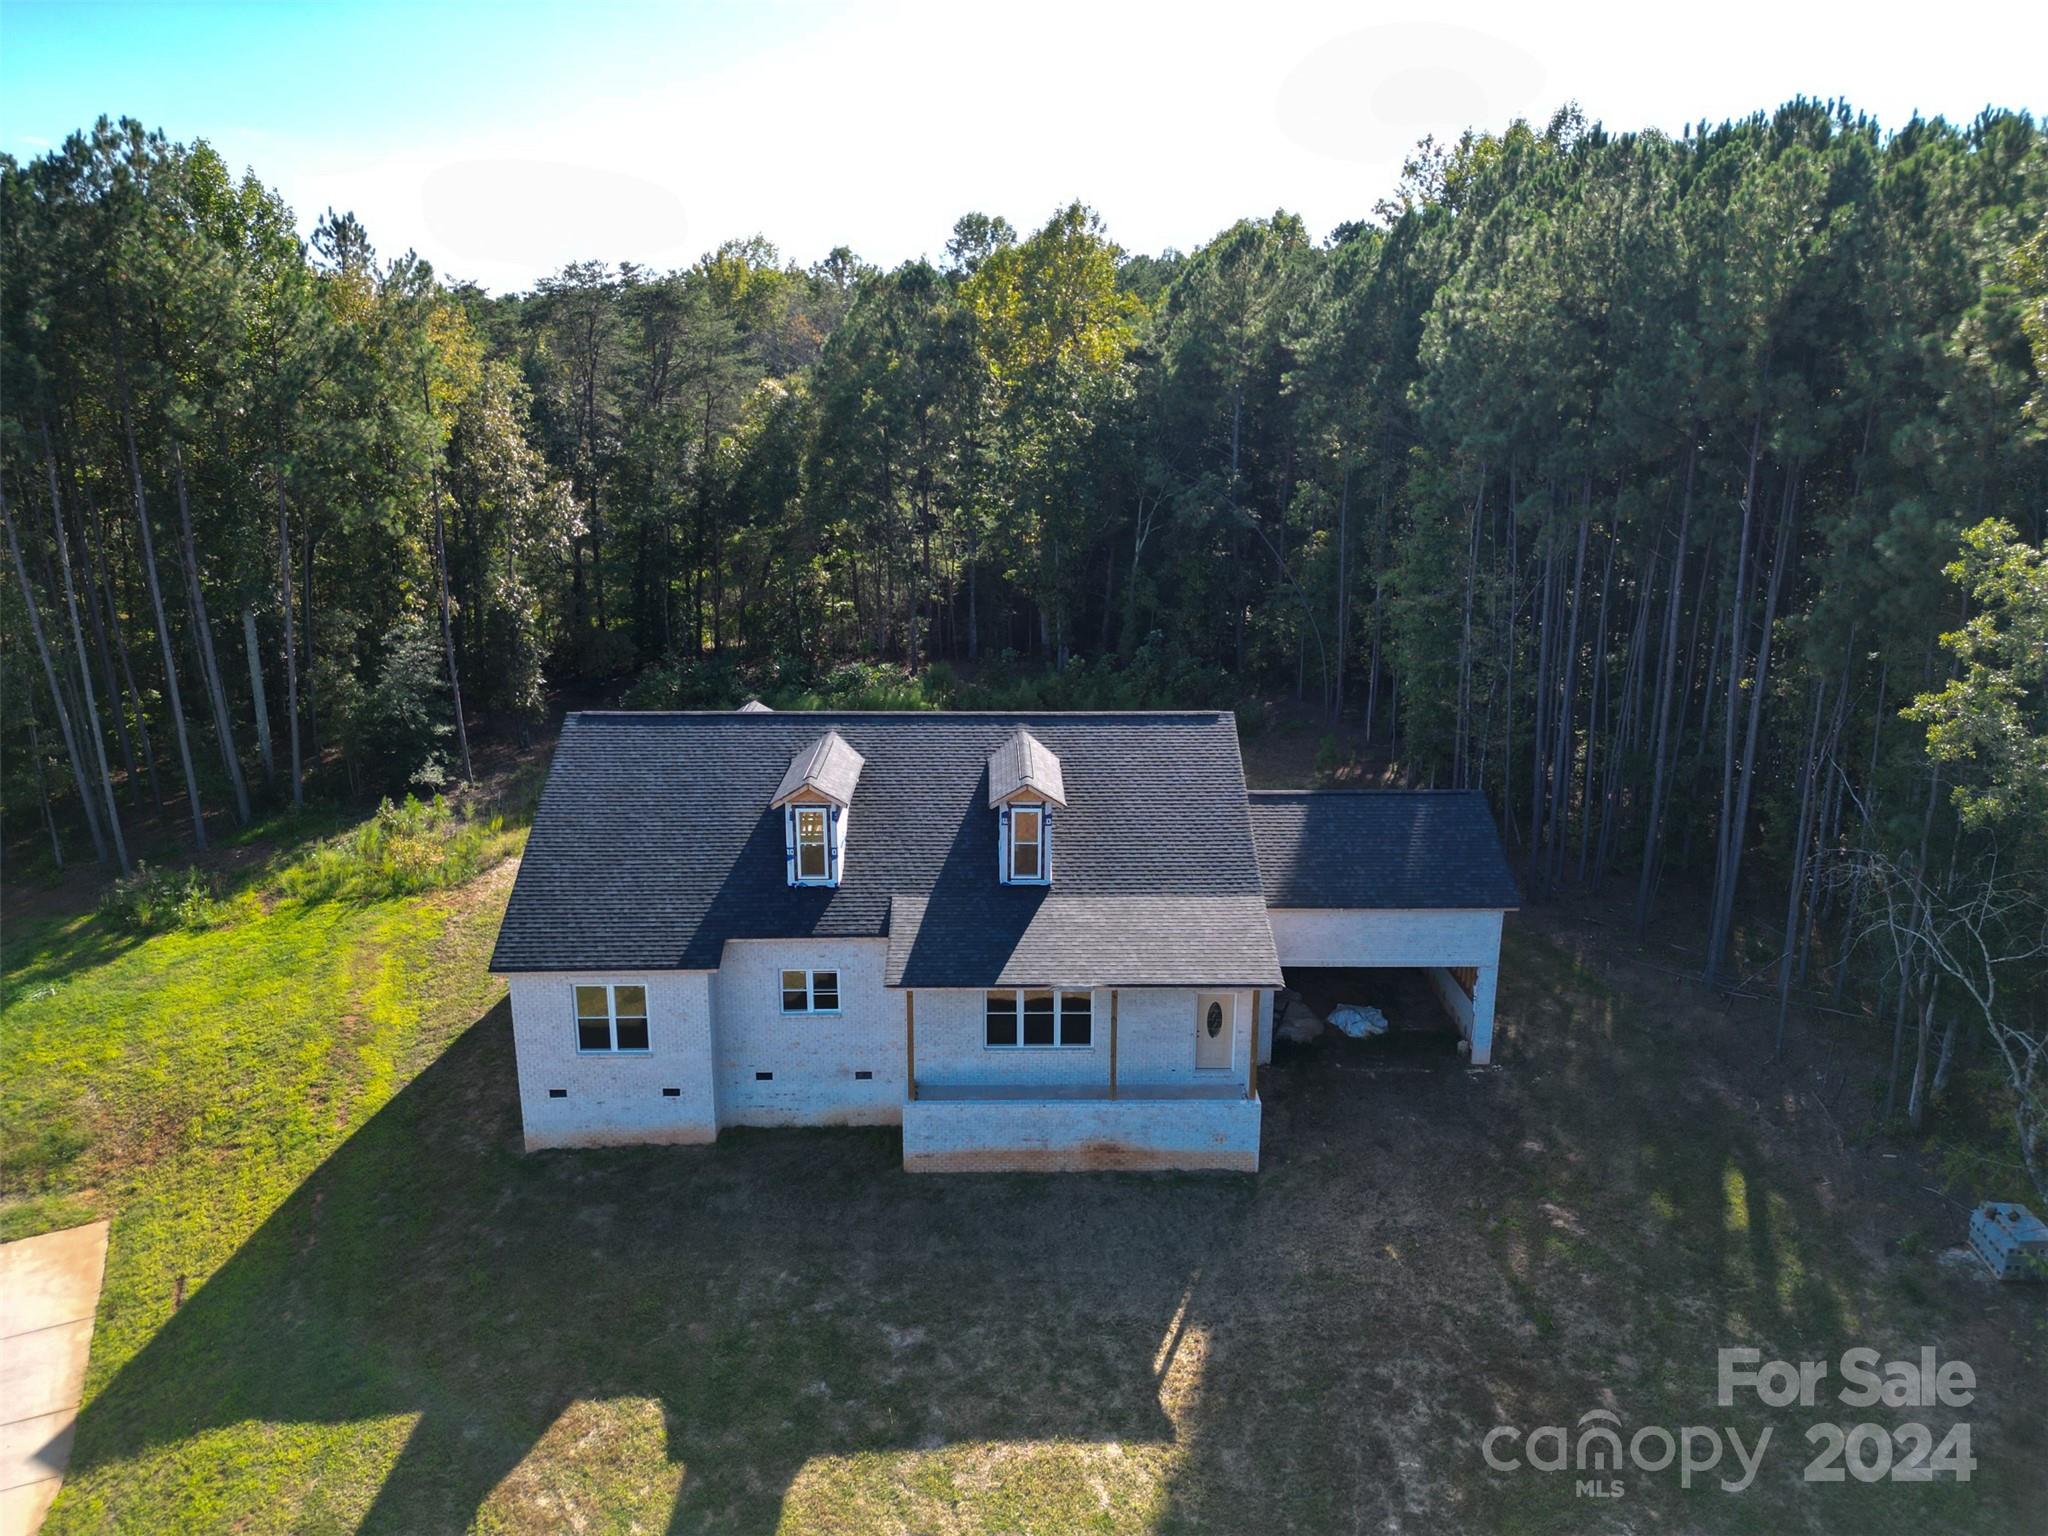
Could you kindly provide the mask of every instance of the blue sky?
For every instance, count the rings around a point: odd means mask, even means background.
[[[101,113],[133,115],[183,141],[200,136],[280,190],[307,226],[328,205],[356,210],[382,250],[418,249],[444,271],[505,291],[581,256],[680,266],[725,237],[762,233],[805,263],[841,242],[885,264],[938,250],[955,215],[976,207],[1029,227],[1072,196],[1090,201],[1131,249],[1196,245],[1238,216],[1292,208],[1317,232],[1369,211],[1417,137],[1547,114],[1568,98],[1613,128],[1682,125],[1772,105],[1795,93],[1845,97],[1891,123],[1916,110],[1967,119],[1987,104],[2048,109],[2048,15],[1928,9],[1777,4],[1535,6],[1472,0],[1455,8],[1278,0],[1214,9],[1050,0],[998,7],[948,3],[496,4],[330,0],[326,3],[146,4],[0,0],[0,148],[30,158]]]

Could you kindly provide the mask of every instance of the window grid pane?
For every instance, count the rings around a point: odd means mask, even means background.
[[[1054,994],[1049,990],[1027,990],[1023,1000],[1023,1044],[1030,1046],[1043,1046],[1056,1044],[1054,1021]]]
[[[1038,810],[1019,807],[1013,810],[1011,828],[1011,875],[1013,879],[1036,880],[1041,874],[1041,814]]]
[[[823,878],[827,873],[826,842],[826,818],[822,811],[800,811],[797,815],[798,866],[800,876],[807,878]]]
[[[587,1020],[579,1018],[577,1026],[579,1049],[587,1051],[606,1051],[611,1049],[610,1022],[606,1019]]]
[[[989,1046],[1015,1046],[1017,1042],[1017,1005],[1015,993],[1007,991],[990,991],[986,999],[986,1038]]]
[[[1092,1044],[1092,995],[1086,991],[1066,992],[1061,995],[1060,1016],[1060,1045],[1085,1046]]]
[[[649,1026],[647,1018],[621,1016],[617,1021],[617,1049],[621,1051],[644,1051],[649,1049]]]

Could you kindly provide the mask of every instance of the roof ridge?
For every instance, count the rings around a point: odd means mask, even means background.
[[[778,719],[856,718],[946,719],[950,718],[1037,719],[1086,718],[1234,718],[1234,710],[1222,707],[1194,708],[1087,710],[1011,709],[994,710],[863,710],[841,709],[808,710],[770,709],[764,713]],[[565,719],[586,716],[637,718],[697,717],[723,719],[740,718],[742,711],[736,708],[709,708],[705,709],[581,709],[566,712]]]
[[[1460,788],[1366,787],[1333,786],[1302,788],[1248,788],[1247,793],[1250,797],[1317,796],[1409,796],[1413,797],[1436,796],[1483,796],[1484,791],[1474,787]]]

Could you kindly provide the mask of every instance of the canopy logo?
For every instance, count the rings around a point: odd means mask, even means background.
[[[1573,1473],[1579,1497],[1618,1499],[1626,1492],[1625,1474],[1660,1474],[1676,1464],[1682,1487],[1713,1473],[1721,1491],[1738,1494],[1753,1486],[1772,1441],[1774,1426],[1760,1425],[1749,1438],[1735,1425],[1644,1426],[1625,1436],[1621,1415],[1604,1407],[1582,1414],[1575,1426],[1545,1425],[1526,1432],[1512,1425],[1497,1425],[1481,1441],[1485,1463],[1496,1472]],[[1802,1474],[1807,1482],[1928,1482],[1944,1477],[1967,1483],[1976,1467],[1968,1422],[1951,1424],[1940,1439],[1925,1422],[1842,1424],[1825,1420],[1808,1426],[1804,1438],[1815,1449]],[[1834,1395],[1841,1405],[1855,1409],[1959,1409],[1975,1399],[1976,1373],[1962,1361],[1941,1362],[1932,1346],[1921,1349],[1918,1360],[1882,1360],[1879,1350],[1858,1347],[1844,1352],[1833,1366],[1843,1386]],[[1759,1349],[1737,1347],[1718,1351],[1717,1404],[1730,1409],[1746,1393],[1767,1409],[1817,1408],[1831,1371],[1829,1361],[1763,1361]]]

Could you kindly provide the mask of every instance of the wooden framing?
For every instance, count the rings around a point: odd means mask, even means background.
[[[1248,1060],[1247,1098],[1256,1098],[1262,997],[1262,989],[1254,988],[1251,993],[1251,1017]]]
[[[1117,1058],[1119,989],[1111,988],[1110,992],[1108,1097],[1114,1101],[1117,1097]]]
[[[906,990],[906,1088],[907,1098],[913,1101],[917,1099],[917,1083],[915,1067],[914,1025],[914,990]]]

